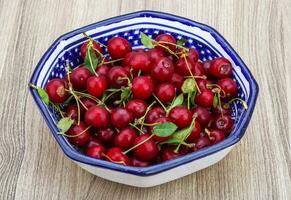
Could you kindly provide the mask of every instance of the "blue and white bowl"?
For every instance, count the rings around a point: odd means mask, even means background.
[[[234,68],[234,77],[239,87],[239,96],[247,102],[249,107],[246,111],[239,102],[233,105],[233,117],[235,120],[235,127],[230,136],[223,141],[210,147],[186,155],[173,160],[168,161],[148,167],[137,167],[125,166],[102,160],[94,159],[82,154],[71,145],[64,136],[58,134],[58,130],[56,124],[58,117],[55,111],[51,108],[45,105],[36,91],[32,89],[29,89],[40,111],[47,123],[54,137],[65,154],[76,163],[86,170],[102,178],[129,185],[140,187],[150,187],[171,181],[207,167],[219,161],[228,154],[231,149],[240,141],[244,134],[254,109],[258,93],[258,85],[247,67],[242,60],[225,39],[214,29],[206,25],[184,18],[169,14],[152,11],[141,11],[116,17],[92,24],[65,34],[58,38],[49,48],[38,63],[29,82],[43,88],[50,79],[58,77],[61,78],[65,76],[65,65],[66,61],[70,61],[71,66],[76,67],[82,62],[80,58],[80,47],[83,42],[87,40],[82,34],[83,31],[102,43],[106,44],[109,39],[116,36],[121,36],[127,38],[134,48],[142,47],[139,36],[141,31],[153,38],[162,33],[169,33],[174,36],[177,40],[183,38],[187,39],[186,46],[195,48],[199,53],[202,60],[211,60],[217,57],[225,57],[230,60]]]

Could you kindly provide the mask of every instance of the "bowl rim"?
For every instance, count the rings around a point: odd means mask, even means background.
[[[83,32],[90,30],[98,26],[102,26],[142,16],[149,16],[176,21],[184,24],[188,24],[199,28],[210,33],[222,46],[225,49],[227,49],[229,54],[232,54],[236,61],[242,69],[242,72],[250,84],[250,88],[249,107],[244,116],[237,125],[236,131],[230,136],[222,142],[198,151],[190,153],[172,160],[146,167],[134,167],[121,165],[107,161],[91,158],[78,152],[71,147],[63,136],[57,134],[58,130],[55,125],[55,122],[49,117],[49,113],[46,111],[45,106],[36,91],[31,88],[29,89],[34,100],[57,142],[65,154],[70,158],[75,161],[93,166],[131,174],[138,176],[149,176],[166,171],[179,166],[196,160],[218,152],[235,144],[243,137],[250,120],[255,107],[256,102],[259,90],[259,87],[256,81],[244,62],[223,36],[213,28],[207,25],[182,17],[167,13],[149,10],[142,10],[103,20],[74,30],[64,34],[57,38],[43,55],[37,65],[29,82],[35,85],[38,79],[38,74],[41,70],[44,64],[61,40],[65,40]]]

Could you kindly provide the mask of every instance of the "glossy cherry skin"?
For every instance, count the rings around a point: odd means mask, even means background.
[[[70,75],[70,80],[72,84],[74,89],[77,90],[84,90],[86,88],[86,84],[87,80],[91,75],[90,71],[85,67],[82,64],[81,66],[72,71],[72,73]]]
[[[232,111],[230,105],[226,104],[227,103],[222,103],[221,108],[220,106],[216,106],[216,107],[212,109],[214,114],[217,115],[222,115],[220,114],[225,115],[231,115],[232,113]]]
[[[198,106],[193,109],[192,110],[193,116],[195,116],[196,114],[197,118],[196,119],[202,127],[204,127],[208,125],[211,119],[211,115],[209,111],[205,108],[200,106]]]
[[[78,118],[78,109],[76,105],[70,105],[66,107],[65,110],[65,115],[66,117],[70,117],[72,119],[77,120]]]
[[[103,159],[104,157],[105,152],[105,148],[101,145],[97,145],[99,146],[92,146],[88,148],[86,154],[91,157],[98,159]]]
[[[170,80],[170,83],[174,85],[176,89],[176,90],[180,90],[183,84],[184,80],[184,78],[180,75],[176,73],[173,73],[173,74]]]
[[[90,135],[88,130],[86,130],[87,127],[85,123],[81,122],[80,121],[79,125],[74,125],[65,133],[68,135],[73,136],[75,137],[68,137],[69,142],[77,146],[81,146],[86,144],[89,141]]]
[[[102,142],[100,141],[96,135],[92,135],[92,137],[91,135],[87,144],[87,148],[89,148],[93,146],[97,146],[102,145],[103,146]]]
[[[168,81],[172,78],[174,71],[174,67],[173,63],[169,58],[165,57],[162,57],[156,61],[153,65],[151,71],[151,76],[158,80],[162,82],[167,81]]]
[[[215,117],[213,122],[212,125],[213,128],[219,130],[223,132],[227,135],[231,132],[232,128],[234,123],[232,118],[230,117],[232,116],[226,115],[219,115]]]
[[[168,122],[170,122],[170,119],[166,117],[163,117],[159,118],[155,120],[154,119],[154,123],[161,124]],[[155,136],[154,134],[153,139],[156,141],[160,142],[168,140],[171,137],[160,137],[156,135]],[[154,126],[149,126],[148,128],[148,132],[150,135],[154,133],[153,132]]]
[[[133,120],[133,115],[130,111],[125,108],[114,108],[111,112],[111,122],[114,127],[119,128],[123,128],[128,126]]]
[[[115,136],[114,141],[114,145],[121,148],[122,149],[127,149],[133,146],[133,143],[137,136],[137,135],[136,131],[132,128],[131,127],[128,127],[121,129],[119,133]]]
[[[212,60],[210,68],[211,75],[215,77],[220,79],[223,78],[230,78],[232,75],[233,69],[231,64],[230,61],[225,58],[217,58],[213,60]]]
[[[127,65],[133,69],[133,71],[138,72],[140,70],[145,73],[150,72],[151,68],[151,62],[150,58],[146,52],[134,52],[136,53],[132,54],[130,59]]]
[[[158,48],[151,48],[153,49],[149,49],[147,52],[152,63],[155,63],[159,60],[161,60],[159,59],[165,56],[165,55],[164,51]]]
[[[222,97],[225,98],[230,99],[236,97],[238,93],[238,90],[236,82],[230,78],[223,78],[225,79],[220,79],[218,82],[218,84],[224,92],[225,93],[221,92]],[[226,94],[225,95],[225,96],[222,95]]]
[[[166,116],[166,112],[165,111],[162,107],[158,106],[156,106],[152,108],[147,114],[145,120],[148,123],[154,123],[155,120],[159,118],[164,117]]]
[[[106,156],[107,159],[112,162],[125,165],[130,166],[131,164],[131,162],[127,155],[125,155],[119,147],[113,147],[109,149],[108,150]]]
[[[206,76],[211,79],[213,77],[210,71],[211,63],[211,61],[204,61],[203,64],[204,71]]]
[[[160,36],[159,34],[155,40],[159,43],[162,44],[162,45],[167,47],[173,51],[177,50],[176,49],[176,40],[172,35],[168,34],[160,34]],[[157,48],[158,48],[166,52],[168,51],[164,48],[160,46],[157,46]],[[174,44],[167,44],[162,42],[167,42],[172,43]]]
[[[127,86],[128,84],[128,80],[124,79],[120,79],[120,78],[129,77],[129,72],[124,68],[119,66],[115,66],[110,69],[108,73],[108,77],[110,85],[114,87],[119,88],[123,86]]]
[[[83,60],[85,59],[87,51],[87,47],[89,42],[88,40],[87,42],[83,43],[80,49],[81,56]],[[102,49],[99,44],[94,41],[93,42],[93,48],[98,50],[98,51],[102,53]],[[97,51],[95,54],[97,58],[100,56],[100,55]]]
[[[204,72],[203,64],[199,61],[197,62],[193,65],[192,74],[195,76],[201,76],[205,75],[205,70]]]
[[[140,77],[135,77],[132,82],[132,90],[134,98],[146,100],[147,99],[151,96],[154,89],[154,83],[152,79],[148,76],[138,76]]]
[[[146,102],[144,100],[138,99],[132,99],[127,102],[126,107],[129,111],[131,111],[135,119],[136,117],[137,119],[143,116],[145,113],[148,106]]]
[[[102,75],[106,77],[107,77],[108,74],[110,69],[108,66],[109,65],[102,64],[104,65],[100,65],[95,69],[97,70],[95,70],[98,75]]]
[[[214,129],[210,130],[210,137],[209,135],[211,143],[214,144],[218,143],[225,139],[225,135],[221,130]]]
[[[49,97],[49,100],[54,103],[63,103],[68,97],[68,92],[66,90],[66,83],[62,80],[58,78],[57,78],[50,80],[47,84],[45,89]]]
[[[122,61],[122,62],[123,67],[126,67],[130,65],[130,62],[133,56],[134,55],[138,52],[135,51],[130,51],[132,52],[127,53]]]
[[[150,161],[154,159],[157,155],[158,153],[158,149],[157,145],[152,138],[146,141],[147,142],[142,142],[147,139],[149,138],[147,137],[151,137],[147,134],[142,134],[136,138],[133,144],[133,146],[137,145],[139,143],[140,145],[133,149],[134,153],[134,154],[139,160],[144,161]]]
[[[150,162],[144,161],[142,161],[138,159],[134,156],[131,158],[132,166],[139,167],[146,167],[150,165]]]
[[[163,103],[167,103],[172,102],[172,101],[175,97],[176,91],[175,92],[175,88],[172,84],[168,83],[162,83],[158,85],[155,90],[155,93],[159,100]]]
[[[131,52],[131,46],[130,44],[125,38],[121,37],[114,37],[109,40],[107,46],[108,51],[112,58],[113,59],[117,59],[124,58],[127,53]]]
[[[192,63],[196,63],[198,61],[199,57],[199,55],[197,51],[195,51],[197,50],[193,48],[189,48],[189,53],[188,51],[187,56]]]
[[[163,147],[160,153],[161,162],[162,161],[164,162],[165,161],[174,159],[180,156],[181,156],[181,154],[177,152],[177,154],[174,150],[176,149],[169,147]]]
[[[86,111],[85,116],[85,123],[88,125],[90,125],[96,128],[101,128],[106,127],[109,125],[110,121],[110,116],[108,111],[102,107],[98,106],[92,106]]]
[[[96,133],[98,139],[102,142],[107,144],[112,143],[114,138],[116,134],[116,132],[114,128],[110,127],[106,127],[104,128],[98,129]]]
[[[87,81],[87,92],[92,95],[98,98],[102,96],[104,92],[108,87],[107,80],[105,77],[106,76],[100,75],[102,76],[91,76]]]
[[[201,92],[202,91],[209,90],[209,88],[207,86],[212,83],[212,82],[206,79],[197,79],[196,81],[198,86]]]
[[[209,140],[208,136],[202,136],[195,141],[195,145],[192,150],[195,151],[196,151],[203,148],[207,147],[211,145],[211,141]]]
[[[170,120],[174,123],[181,129],[187,127],[191,124],[192,120],[192,115],[191,111],[186,108],[182,106],[177,106],[170,110],[169,116]]]
[[[213,103],[214,95],[210,90],[203,90],[205,91],[201,91],[201,93],[198,92],[195,97],[195,103],[200,106],[207,108],[208,108],[212,107]]]
[[[189,136],[187,137],[186,142],[190,142],[189,143],[196,141],[194,140],[200,137],[201,129],[201,127],[198,121],[195,121],[195,125],[191,132]]]
[[[182,76],[190,76],[192,71],[194,70],[194,63],[191,62],[189,58],[187,58],[181,57],[181,59],[180,57],[176,63],[176,65],[175,72]]]

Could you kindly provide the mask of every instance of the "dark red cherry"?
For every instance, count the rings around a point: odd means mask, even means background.
[[[220,79],[218,82],[218,84],[224,92],[221,92],[222,97],[225,98],[230,99],[236,97],[238,93],[238,90],[236,82],[230,78],[223,78],[225,79]]]
[[[209,140],[208,136],[202,136],[195,141],[195,146],[193,147],[193,151],[197,151],[197,150],[207,147],[211,145],[211,141]]]
[[[110,120],[110,116],[108,111],[102,107],[98,106],[92,106],[86,111],[85,116],[85,121],[87,125],[90,125],[96,128],[108,127]]]
[[[129,60],[128,66],[132,68],[135,72],[138,72],[140,70],[145,73],[150,72],[151,68],[151,61],[147,53],[145,52],[137,52],[131,55],[131,57],[130,62]]]
[[[132,90],[134,98],[141,99],[147,99],[151,96],[154,89],[154,83],[152,79],[148,76],[138,76],[140,77],[135,77],[132,82]]]
[[[152,77],[153,77],[158,80],[163,82],[164,81],[168,81],[172,78],[174,71],[174,67],[173,63],[169,58],[165,57],[162,57],[156,61],[152,66],[151,73]]]
[[[170,122],[169,118],[165,117],[160,117],[162,118],[159,118],[155,120],[154,119],[154,123],[161,124],[168,122]],[[168,140],[171,137],[160,137],[156,135],[155,136],[154,134],[153,139],[156,141],[160,142]],[[150,135],[155,133],[153,133],[154,126],[149,126],[148,128],[148,132]]]
[[[112,143],[114,138],[116,134],[115,129],[111,127],[105,127],[107,128],[102,128],[97,130],[96,134],[98,138],[101,142],[109,144],[110,143]]]
[[[161,60],[159,59],[165,56],[165,55],[164,51],[158,48],[152,48],[151,50],[150,48],[147,52],[151,61],[153,62],[151,63],[155,63],[159,60]]]
[[[154,123],[155,120],[159,118],[164,117],[166,116],[166,112],[165,111],[162,107],[158,106],[156,106],[152,108],[147,114],[145,120],[146,122],[152,124],[150,123]]]
[[[136,99],[132,99],[127,102],[126,107],[129,111],[131,111],[134,116],[134,118],[138,118],[142,117],[145,113],[148,106],[146,102],[144,100]]]
[[[93,135],[91,136],[90,136],[87,146],[87,148],[89,148],[93,146],[97,146],[102,145],[103,146],[102,142],[96,137],[98,136]]]
[[[77,120],[78,118],[78,109],[76,105],[70,105],[66,107],[65,110],[65,115],[66,117],[70,117],[72,119]]]
[[[226,104],[227,103],[222,103],[221,108],[220,106],[216,106],[216,107],[212,109],[214,114],[217,115],[222,115],[220,114],[225,115],[231,115],[232,113],[232,111],[230,105]]]
[[[133,56],[134,55],[138,52],[135,51],[130,51],[132,52],[127,53],[122,61],[123,68],[124,67],[130,66],[129,65],[131,60]]]
[[[111,122],[114,127],[119,128],[123,128],[128,126],[133,120],[133,115],[130,111],[125,108],[116,108],[111,111]]]
[[[212,76],[210,70],[211,65],[211,61],[204,61],[203,64],[203,66],[205,74],[208,78],[212,78]]]
[[[213,103],[214,95],[210,90],[203,90],[205,91],[201,91],[201,93],[198,92],[195,97],[195,103],[200,106],[207,108],[208,108],[212,107]]]
[[[117,59],[124,58],[126,54],[130,52],[131,50],[131,46],[130,44],[125,38],[121,37],[114,37],[109,40],[107,46],[108,51],[112,58],[113,59]]]
[[[158,98],[161,102],[166,103],[173,102],[171,101],[175,98],[176,90],[175,92],[175,88],[172,84],[168,83],[162,83],[158,85],[155,90],[155,93]]]
[[[180,90],[183,84],[184,80],[184,78],[178,74],[177,73],[173,73],[173,77],[172,75],[170,82],[171,83],[175,86],[176,90]]]
[[[150,137],[148,134],[142,134],[136,138],[133,144],[133,146],[140,144],[140,145],[133,149],[134,153],[134,154],[139,160],[144,161],[150,161],[154,159],[157,155],[158,153],[158,149],[157,145],[152,138],[150,139],[147,138]],[[147,139],[148,139],[147,141],[143,142],[143,141]]]
[[[108,160],[115,163],[120,164],[126,165],[129,166],[131,165],[131,162],[127,155],[125,155],[119,147],[113,147],[109,149],[108,150],[106,156],[107,160]]]
[[[187,56],[192,63],[196,63],[198,61],[199,57],[199,55],[197,51],[195,51],[197,50],[193,48],[189,48],[189,53],[188,51]]]
[[[196,118],[199,123],[202,127],[204,127],[208,125],[211,119],[211,115],[209,111],[206,108],[198,106],[196,107],[192,110],[193,116],[197,116],[197,118]]]
[[[87,52],[88,44],[90,41],[86,41],[88,42],[83,43],[80,49],[81,56],[84,61]],[[102,50],[100,46],[97,42],[93,41],[93,48],[97,50],[101,53],[102,53]],[[101,55],[96,51],[95,53],[96,57],[98,57]]]
[[[225,135],[221,130],[213,129],[208,131],[210,131],[210,133],[209,138],[212,144],[215,144],[220,142],[225,139]]]
[[[128,80],[121,78],[128,77],[129,77],[129,72],[124,68],[119,66],[115,66],[110,69],[108,73],[108,77],[110,85],[114,87],[119,88],[123,86],[127,86],[128,84]]]
[[[100,65],[95,69],[97,70],[95,70],[98,75],[102,75],[106,77],[107,77],[108,74],[110,69],[108,66],[109,65],[102,64],[104,65]]]
[[[169,116],[170,120],[174,123],[181,129],[187,127],[191,124],[192,118],[192,113],[186,108],[182,106],[177,106],[170,110]]]
[[[197,62],[193,65],[192,74],[195,76],[201,76],[205,75],[205,70],[204,72],[203,64],[199,61]]]
[[[176,40],[172,35],[168,34],[160,34],[160,36],[159,34],[155,40],[162,45],[165,46],[173,51],[177,50],[176,49]],[[160,46],[157,46],[157,48],[158,48],[166,52],[168,51],[164,48]],[[168,43],[163,43],[166,42]],[[170,43],[172,44],[169,44]]]
[[[104,92],[108,87],[107,80],[105,77],[106,76],[100,75],[102,76],[91,76],[87,81],[87,92],[92,95],[98,98],[102,96]]]
[[[174,159],[180,156],[181,156],[178,152],[177,154],[174,150],[176,149],[169,147],[163,147],[160,153],[161,160],[164,161],[162,162]]]
[[[194,142],[194,140],[200,137],[201,129],[201,127],[198,121],[195,121],[195,125],[191,132],[189,136],[187,137],[186,142],[190,142],[188,143]]]
[[[97,145],[99,146],[92,146],[87,149],[87,153],[86,154],[91,157],[98,159],[103,159],[104,157],[105,152],[105,148],[101,145]]]
[[[66,90],[66,85],[64,81],[58,78],[57,78],[50,80],[47,84],[45,89],[49,97],[49,100],[54,103],[63,103],[68,97],[68,92]]]
[[[81,66],[72,71],[72,73],[70,75],[70,80],[72,84],[74,89],[77,90],[84,90],[86,88],[86,84],[87,80],[91,75],[90,71],[85,67],[84,68],[83,63]]]
[[[65,133],[71,137],[68,137],[69,142],[73,144],[73,145],[80,146],[84,145],[89,141],[90,135],[88,130],[87,129],[86,131],[87,127],[84,122],[80,122],[79,125],[74,125]]]
[[[127,149],[131,147],[132,146],[135,139],[136,139],[137,135],[136,131],[132,128],[131,127],[127,127],[122,129],[121,129],[119,133],[115,136],[114,141],[114,145],[119,147],[123,149]]]
[[[217,78],[228,78],[232,76],[233,69],[231,64],[229,60],[225,58],[217,58],[213,60],[212,60],[210,68],[211,75]]]
[[[194,65],[190,60],[189,58],[180,57],[176,63],[176,65],[175,72],[182,76],[190,76],[192,71],[194,70]]]
[[[131,158],[132,166],[139,167],[146,167],[150,165],[150,162],[144,161],[142,161],[138,159],[134,156]]]
[[[212,82],[206,79],[197,79],[196,81],[198,86],[201,92],[202,91],[209,90],[209,88],[207,86],[211,84]]]
[[[232,116],[226,115],[219,115],[215,117],[213,123],[212,122],[212,127],[219,130],[223,132],[227,135],[231,132],[232,128],[234,123],[232,118],[230,117]]]

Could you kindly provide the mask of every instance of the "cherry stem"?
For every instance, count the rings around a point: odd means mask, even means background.
[[[241,102],[245,109],[248,109],[248,105],[247,105],[246,101],[243,100],[243,99],[236,97],[238,98],[234,98],[229,101],[228,104],[230,104],[237,100]]]
[[[52,103],[50,104],[56,109],[56,111],[57,109],[60,114],[62,118],[64,118],[63,111],[62,112],[59,106],[60,105],[56,105]]]
[[[143,128],[143,126],[145,119],[146,116],[152,107],[156,102],[157,101],[153,101],[147,108],[145,114],[137,121],[141,121],[141,131]]]
[[[30,83],[27,85],[32,88],[38,90],[36,89],[40,88]]]
[[[158,45],[156,46],[160,46],[167,50],[169,53],[173,55],[177,58],[179,58],[176,54],[175,52],[174,52],[166,46],[163,45],[158,42],[156,44]]]
[[[190,93],[187,93],[187,108],[190,109],[190,97],[191,97]]]
[[[184,53],[182,56],[184,59],[189,72],[194,81],[195,85],[196,86],[199,93],[201,93],[200,88],[199,88],[194,76],[190,68],[186,57]]]
[[[213,92],[218,93],[222,92],[223,93],[223,97],[227,96],[226,95],[225,91],[223,90],[222,89],[218,84],[206,84],[206,87],[209,89],[214,88],[212,87],[216,87],[213,89]]]
[[[211,132],[206,128],[205,127],[204,131],[210,140],[214,140],[215,138],[211,136]]]
[[[79,133],[75,135],[68,135],[63,132],[58,132],[59,135],[63,135],[67,137],[72,138],[77,137],[81,135],[85,132],[91,128],[91,126],[88,126],[87,128],[80,133]]]
[[[168,111],[166,107],[164,105],[154,93],[151,95],[153,95],[155,99],[156,99],[166,112],[167,114],[168,112]]]
[[[82,34],[87,38],[90,40],[94,41],[99,44],[102,45],[102,46],[107,48],[107,46],[103,44],[98,41],[94,40],[94,39],[84,32]]]
[[[119,58],[121,59],[112,60],[105,62],[101,62],[106,65],[107,64],[118,62],[123,60],[125,58]]]
[[[143,133],[143,130],[139,128],[134,124],[132,123],[129,124],[136,129],[141,133]]]
[[[159,43],[166,44],[170,44],[170,45],[178,47],[184,50],[189,51],[189,49],[181,45],[179,45],[175,43],[164,41],[159,41],[156,43],[161,44]]]
[[[132,150],[146,142],[151,139],[151,138],[155,135],[153,134],[151,135],[147,138],[141,142],[137,144],[129,149],[123,152],[125,154],[126,154]]]
[[[125,77],[127,76],[123,77],[118,77],[118,80],[127,80],[128,82],[128,86],[131,87],[131,79],[130,81],[129,77]]]
[[[113,91],[109,94],[103,99],[102,100],[103,104],[105,104],[105,103],[108,99],[108,98],[117,93],[122,90],[115,90],[117,91]]]
[[[161,123],[142,123],[142,125],[147,126],[155,126]]]
[[[110,158],[110,157],[103,153],[102,152],[102,156],[103,156],[109,160],[110,161],[114,163],[126,165],[124,161],[115,161]]]
[[[194,77],[196,79],[202,79],[206,80],[207,78],[207,76],[203,75],[201,76],[184,76],[187,78],[193,78]]]

